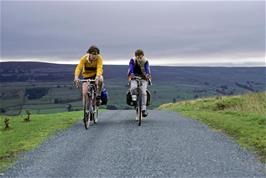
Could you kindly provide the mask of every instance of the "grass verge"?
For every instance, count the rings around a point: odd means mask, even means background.
[[[251,93],[243,95],[237,96],[230,96],[207,98],[187,101],[183,101],[175,103],[164,104],[159,107],[160,110],[165,110],[178,112],[185,116],[198,120],[206,124],[210,127],[220,131],[220,130],[233,137],[242,146],[250,150],[255,152],[260,160],[264,163],[266,163],[266,91],[261,93]]]
[[[20,116],[13,117],[9,117],[10,121],[10,128],[5,130],[3,126],[5,122],[1,118],[1,123],[2,127],[0,129],[0,172],[12,165],[16,159],[18,154],[19,153],[30,150],[37,147],[41,143],[49,136],[53,134],[57,131],[68,128],[74,123],[81,120],[82,112],[78,111],[79,112],[68,112],[52,114],[35,114],[31,115],[31,122],[24,122],[24,117]]]

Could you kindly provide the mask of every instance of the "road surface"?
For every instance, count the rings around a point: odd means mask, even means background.
[[[135,115],[135,111],[117,111],[100,112],[99,122],[96,126],[92,126],[86,131],[81,121],[66,131],[58,133],[47,140],[38,148],[21,156],[15,165],[4,173],[3,177],[242,177],[266,177],[266,166],[258,161],[253,154],[241,148],[233,140],[221,133],[213,131],[206,126],[190,119],[187,119],[175,113],[154,110],[149,112],[148,118],[144,120],[142,126],[139,127],[134,119]]]

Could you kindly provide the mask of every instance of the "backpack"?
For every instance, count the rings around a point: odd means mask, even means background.
[[[104,86],[101,92],[101,102],[102,100],[101,105],[107,105],[108,97],[108,93],[106,87]]]
[[[127,92],[126,101],[129,106],[133,106],[136,104],[132,101],[132,97],[130,91]],[[147,99],[146,106],[149,106],[151,103],[151,95],[149,91],[147,90],[146,89],[147,95]]]

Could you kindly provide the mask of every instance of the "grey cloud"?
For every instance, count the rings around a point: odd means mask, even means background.
[[[107,59],[126,58],[133,55],[133,51],[137,48],[143,48],[150,56],[167,57],[177,57],[206,56],[216,54],[227,56],[236,53],[242,53],[261,54],[265,53],[265,2],[50,2],[2,2],[1,27],[2,56],[53,56],[71,58],[82,55],[91,44],[95,44],[99,46],[105,55]]]

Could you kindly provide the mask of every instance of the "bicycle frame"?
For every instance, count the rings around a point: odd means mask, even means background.
[[[141,89],[142,83],[142,78],[140,77],[135,76],[133,79],[134,80],[137,82],[137,90],[136,88],[137,94],[136,103],[135,107],[136,111],[136,115],[138,115],[135,117],[138,117],[138,125],[141,126],[142,114],[142,93]]]
[[[84,114],[84,118],[85,128],[88,129],[89,123],[89,121],[93,121],[95,124],[95,114],[96,112],[96,117],[98,117],[98,108],[96,104],[96,83],[95,85],[96,80],[94,79],[80,79],[79,82],[87,82],[88,84],[88,93],[87,91],[88,101],[86,97],[84,98],[83,99]]]

